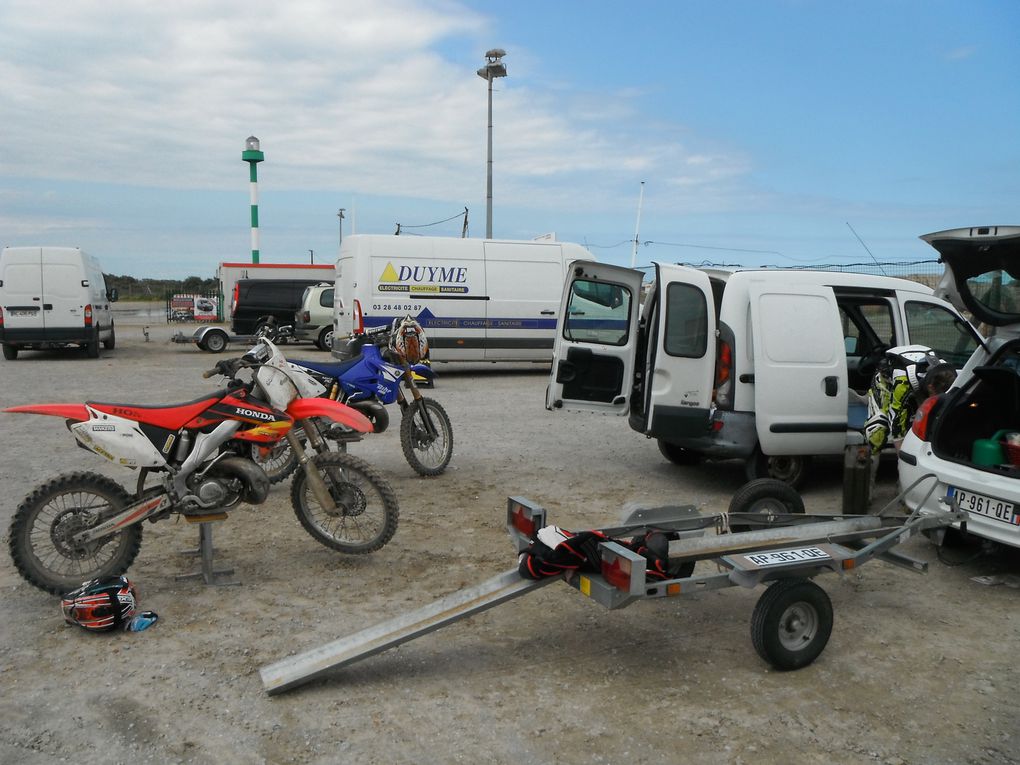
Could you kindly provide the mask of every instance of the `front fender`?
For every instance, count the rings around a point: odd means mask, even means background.
[[[434,379],[435,374],[430,365],[422,364],[414,364],[410,366],[410,370],[415,374],[420,376],[430,381]]]
[[[298,420],[306,419],[312,417],[326,417],[347,426],[360,433],[369,433],[374,431],[371,421],[361,413],[344,404],[333,400],[320,398],[297,398],[287,408],[287,414]]]
[[[84,404],[36,404],[34,405],[25,405],[5,408],[1,411],[12,413],[24,413],[54,416],[79,422],[87,421],[91,418]]]

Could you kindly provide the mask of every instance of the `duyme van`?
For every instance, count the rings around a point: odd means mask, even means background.
[[[410,315],[419,321],[427,333],[432,361],[550,361],[557,316],[567,263],[594,257],[578,244],[543,241],[515,241],[375,235],[354,235],[343,239],[336,270],[335,337],[347,337],[356,329],[387,325],[397,318]]]
[[[632,269],[584,262],[571,264],[564,287],[546,407],[626,414],[631,428],[657,440],[662,454],[675,464],[694,464],[703,458],[746,459],[748,479],[769,476],[797,485],[803,480],[810,456],[842,453],[850,430],[862,428],[866,412],[865,394],[879,359],[887,347],[915,343],[932,347],[941,358],[961,366],[981,341],[977,331],[948,303],[933,296],[933,289],[909,280],[869,275],[802,270],[713,271],[658,263],[643,309],[638,306],[643,274]],[[616,314],[590,319],[593,299]]]
[[[115,347],[115,329],[110,303],[117,299],[116,290],[107,290],[102,270],[96,259],[77,248],[61,247],[6,247],[0,255],[0,342],[5,360],[15,360],[20,350],[56,347],[75,344],[83,347],[90,358],[98,358],[100,342],[107,350]]]

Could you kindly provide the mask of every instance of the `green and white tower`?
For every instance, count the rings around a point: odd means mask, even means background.
[[[259,264],[258,202],[257,195],[257,164],[264,160],[264,155],[260,148],[259,140],[254,136],[249,136],[245,143],[245,149],[242,153],[242,160],[249,163],[250,173],[251,238],[252,264]]]

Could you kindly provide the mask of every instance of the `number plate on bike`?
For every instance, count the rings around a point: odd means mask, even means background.
[[[1020,525],[1020,520],[1015,511],[1014,503],[955,487],[949,487],[947,497],[952,500],[955,496],[959,509],[967,512],[981,515],[1005,523],[1013,525]]]

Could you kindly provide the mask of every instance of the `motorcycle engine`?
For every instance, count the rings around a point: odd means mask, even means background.
[[[191,499],[202,508],[207,509],[231,506],[240,500],[240,487],[236,479],[206,476],[200,479],[195,480],[193,484],[188,483],[192,493]]]

